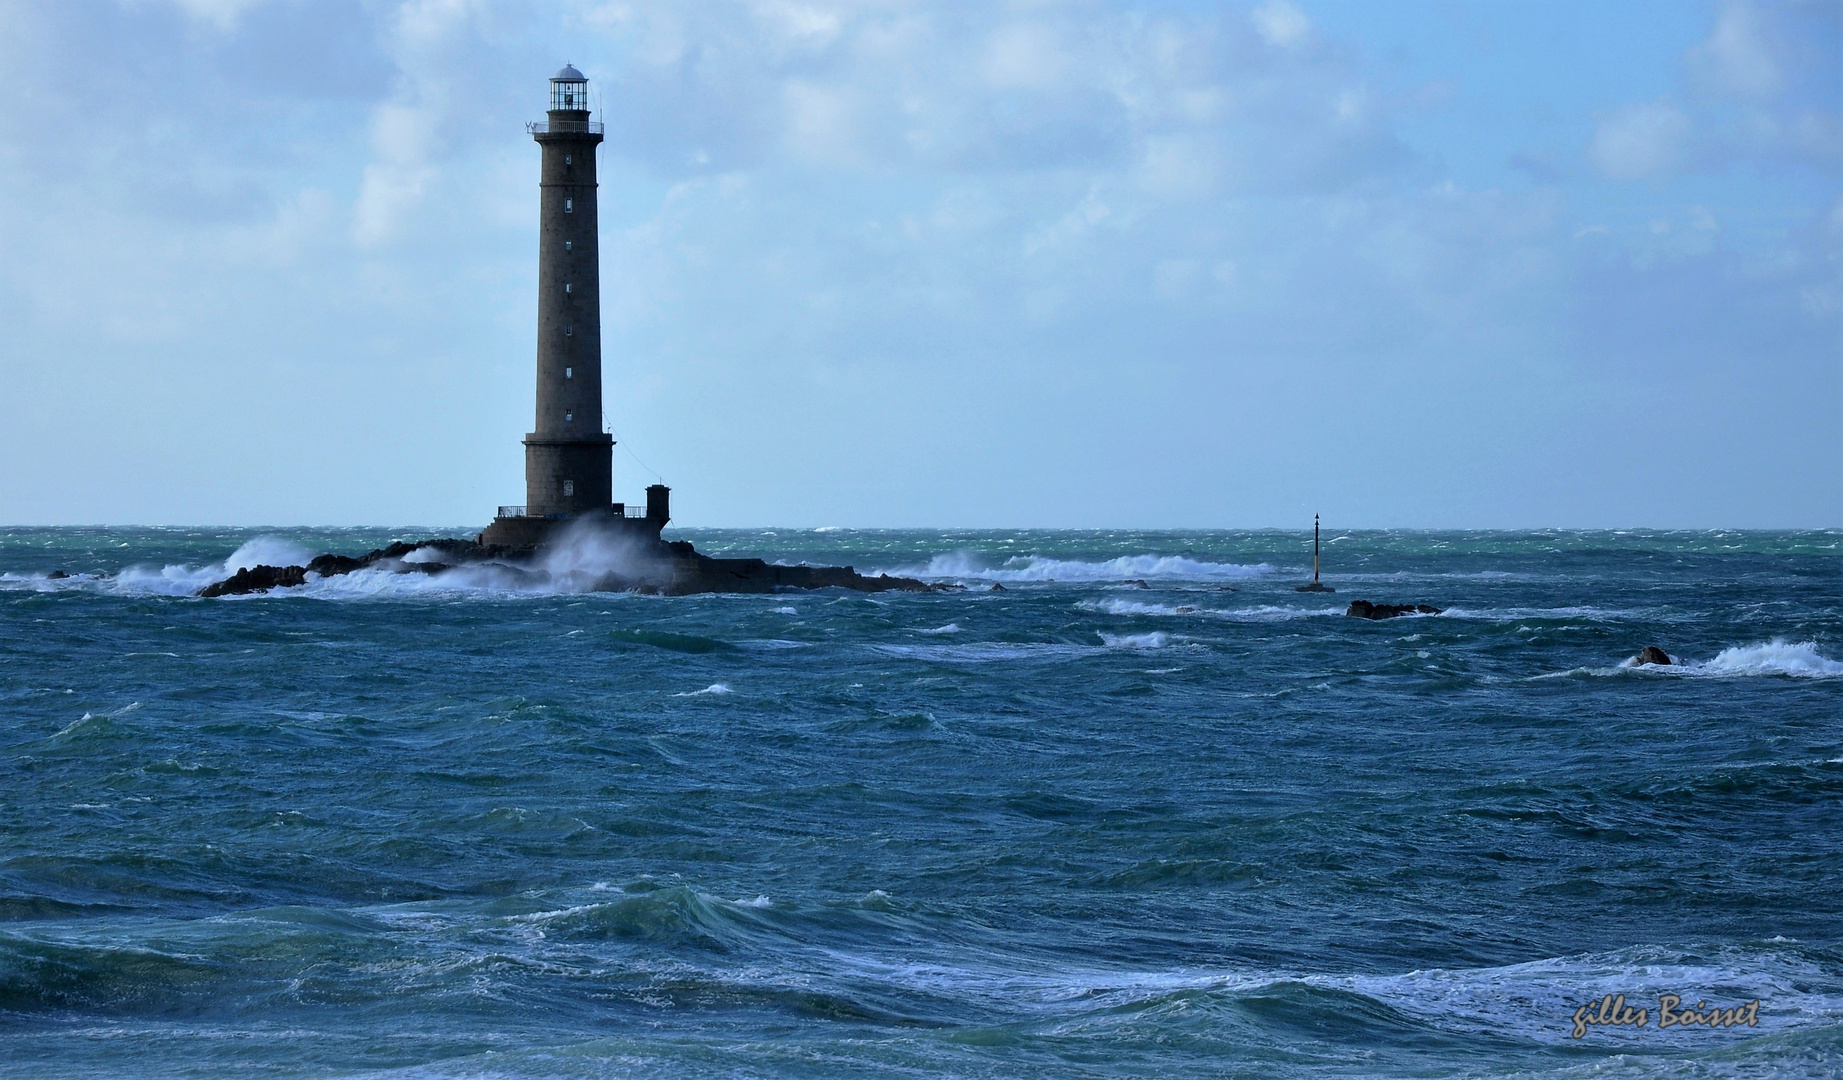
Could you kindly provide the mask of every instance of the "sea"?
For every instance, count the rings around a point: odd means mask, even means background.
[[[924,593],[831,591],[673,597],[579,592],[580,576],[512,586],[473,574],[364,571],[273,594],[198,600],[195,590],[239,567],[465,532],[459,529],[0,529],[0,1075],[43,1077],[1801,1077],[1843,1072],[1843,531],[1325,531],[1322,594],[1294,591],[1312,573],[1309,531],[669,530],[706,552],[912,575],[949,588]],[[1383,622],[1345,617],[1354,599],[1442,608]],[[1645,645],[1665,650],[1670,666],[1633,664]]]

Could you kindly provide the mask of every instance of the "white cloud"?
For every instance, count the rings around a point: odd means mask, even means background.
[[[1289,2],[1239,6],[792,0],[531,5],[506,0],[353,1],[347,34],[305,51],[296,35],[327,21],[314,5],[279,5],[206,34],[170,3],[148,4],[97,58],[118,103],[72,142],[51,58],[94,36],[99,17],[1,2],[0,99],[32,105],[0,114],[0,304],[7,361],[61,384],[139,387],[97,415],[150,459],[207,443],[254,475],[296,475],[297,446],[326,462],[292,485],[263,484],[244,506],[161,515],[465,520],[519,495],[518,436],[528,429],[536,150],[519,125],[541,115],[546,75],[569,59],[607,100],[601,207],[609,408],[623,441],[670,474],[693,520],[1079,521],[1105,489],[1150,493],[1159,520],[1271,521],[1300,491],[1344,483],[1351,503],[1400,520],[1463,504],[1531,520],[1510,482],[1469,487],[1426,461],[1539,459],[1562,441],[1540,423],[1581,364],[1648,362],[1716,370],[1735,349],[1772,349],[1784,380],[1812,382],[1811,342],[1838,313],[1831,204],[1799,218],[1780,187],[1670,188],[1745,151],[1764,173],[1835,158],[1834,104],[1801,93],[1817,63],[1774,51],[1779,98],[1745,97],[1745,49],[1696,23],[1719,101],[1683,85],[1668,98],[1568,119],[1598,170],[1556,167],[1540,189],[1445,168],[1475,148],[1401,118],[1415,103],[1364,42],[1332,37]],[[1324,417],[1346,413],[1495,417],[1527,391],[1528,441],[1501,423],[1412,425],[1388,445]],[[440,442],[458,457],[414,486],[363,479],[395,441],[406,451]],[[41,505],[108,487],[111,461],[63,445],[74,466]],[[250,57],[306,57],[301,83],[250,82]],[[19,405],[0,399],[0,453],[28,462],[41,445],[7,432]],[[321,77],[366,48],[378,70],[350,83]],[[171,78],[148,78],[127,61],[149,49],[174,57]],[[1692,468],[1703,445],[1672,443],[1672,417],[1653,449]],[[1807,220],[1810,250],[1752,222]],[[265,401],[261,432],[235,428],[252,399]],[[1769,16],[1750,31],[1767,44],[1792,40]],[[0,477],[0,506],[19,506],[23,482]],[[1600,517],[1634,514],[1622,490]]]
[[[986,47],[983,72],[989,85],[1003,89],[1049,90],[1061,83],[1071,59],[1057,39],[1055,24],[1036,23],[1016,23],[998,28],[990,34]]]
[[[1745,98],[1762,99],[1771,97],[1784,87],[1783,75],[1765,34],[1765,28],[1758,8],[1752,3],[1730,2],[1724,5],[1709,39],[1689,50],[1688,62],[1700,78],[1718,90]]]
[[[1269,43],[1280,48],[1289,48],[1304,41],[1311,30],[1311,22],[1301,9],[1287,0],[1271,0],[1252,12],[1250,17],[1258,32]]]
[[[1590,147],[1590,156],[1603,175],[1620,180],[1638,179],[1668,174],[1684,164],[1692,128],[1689,116],[1666,102],[1624,107],[1598,125]]]

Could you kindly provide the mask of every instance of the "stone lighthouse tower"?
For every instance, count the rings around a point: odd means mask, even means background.
[[[611,525],[646,529],[656,536],[668,517],[668,490],[661,484],[648,489],[645,511],[613,502],[611,486],[612,437],[603,429],[596,154],[603,137],[603,125],[590,119],[586,76],[569,64],[551,78],[548,119],[526,125],[541,149],[539,257],[535,426],[525,438],[526,505],[503,507],[481,541],[522,547],[537,545],[558,522],[592,515],[608,518]]]
[[[611,506],[611,437],[602,430],[602,406],[596,158],[603,126],[590,120],[586,76],[567,65],[551,79],[548,119],[528,126],[542,150],[535,428],[526,438],[527,515],[540,518],[608,510]]]

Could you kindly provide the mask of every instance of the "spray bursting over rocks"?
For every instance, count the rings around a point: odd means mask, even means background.
[[[532,549],[449,538],[410,543],[400,541],[358,556],[321,554],[302,564],[241,566],[230,576],[202,587],[196,595],[207,598],[247,594],[294,587],[363,570],[436,575],[460,572],[484,573],[508,589],[572,592],[631,592],[672,596],[708,593],[767,593],[785,589],[842,588],[865,592],[898,591],[927,592],[938,588],[913,578],[859,575],[853,567],[770,564],[760,559],[718,559],[699,554],[689,542],[637,538],[582,521],[559,533],[554,540]]]

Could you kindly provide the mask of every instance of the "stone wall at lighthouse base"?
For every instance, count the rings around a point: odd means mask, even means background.
[[[496,517],[478,536],[477,543],[487,547],[532,551],[544,545],[565,528],[583,521],[593,522],[597,529],[648,543],[657,543],[666,521],[658,518],[632,518],[616,515],[610,510],[572,515],[548,517]]]

